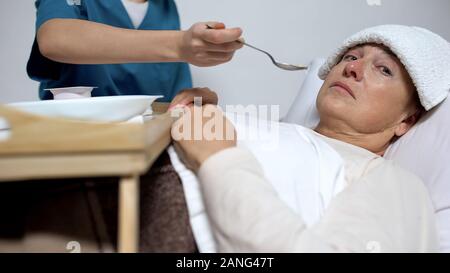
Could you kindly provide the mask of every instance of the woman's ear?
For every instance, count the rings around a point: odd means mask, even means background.
[[[405,119],[399,124],[398,125],[395,130],[395,136],[399,137],[407,133],[419,119],[422,113],[421,109],[419,109],[412,115],[411,115]]]

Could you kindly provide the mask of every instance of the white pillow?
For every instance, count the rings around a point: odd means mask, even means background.
[[[409,132],[389,147],[385,157],[393,160],[403,167],[419,176],[425,183],[430,193],[435,208],[440,239],[441,252],[450,252],[450,170],[449,166],[450,158],[450,123],[448,119],[450,116],[450,98],[446,100],[427,113]]]
[[[323,81],[318,77],[318,71],[321,66],[326,60],[323,58],[317,58],[312,61],[308,67],[307,73],[305,77],[301,87],[294,101],[285,117],[281,120],[284,121],[282,122],[299,124],[308,128],[314,128],[319,122],[319,115],[317,111],[316,104],[316,98],[319,90],[322,85]]]
[[[440,247],[442,252],[450,252],[450,168],[447,166],[450,161],[450,122],[447,120],[450,116],[450,98],[426,114],[407,134],[402,137],[388,149],[385,158],[390,159],[394,161],[404,168],[419,176],[423,181],[429,190],[431,198],[435,208],[440,239]],[[311,128],[315,127],[319,121],[319,117],[315,103],[316,97],[323,81],[318,78],[317,74],[320,67],[325,61],[323,58],[313,60],[298,94],[283,121],[302,125]]]

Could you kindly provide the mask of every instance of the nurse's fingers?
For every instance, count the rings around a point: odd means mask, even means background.
[[[243,32],[241,28],[235,28],[225,29],[225,24],[209,22],[204,25],[196,29],[196,33],[201,39],[210,43],[217,44],[222,44],[231,42],[235,41],[239,39]],[[208,29],[206,25],[215,28],[213,29]]]
[[[226,27],[224,23],[220,22],[212,21],[208,21],[210,22],[205,22],[205,24],[207,28],[218,29],[225,29]]]
[[[204,31],[200,37],[204,40],[211,43],[216,44],[221,44],[231,42],[238,40],[241,36],[243,32],[240,28],[230,28],[232,29],[212,30],[207,30],[209,29],[204,30]]]
[[[207,60],[212,63],[223,63],[231,61],[234,55],[234,52],[207,52],[206,55]]]
[[[227,53],[233,52],[242,48],[243,46],[243,44],[239,42],[234,41],[232,42],[221,44],[215,44],[204,41],[204,47],[206,51],[213,52],[229,52]]]

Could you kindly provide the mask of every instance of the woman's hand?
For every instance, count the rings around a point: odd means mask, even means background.
[[[184,61],[200,67],[212,66],[224,63],[231,60],[236,50],[242,48],[243,44],[235,41],[242,35],[242,30],[238,28],[225,29],[225,25],[223,23],[211,22],[205,23],[196,23],[188,30],[183,32],[180,53],[181,59]],[[213,27],[215,29],[208,29],[206,25]]]
[[[212,105],[198,106],[192,105],[185,108],[184,114],[173,124],[171,133],[175,143],[174,146],[180,158],[190,170],[197,172],[201,165],[211,156],[223,150],[236,146],[236,135],[235,128],[228,119],[224,116],[222,111],[216,106]]]
[[[202,104],[211,104],[218,105],[218,97],[216,93],[208,88],[192,88],[190,89],[185,89],[176,95],[172,101],[169,106],[169,110],[179,106],[188,106],[194,103],[194,98],[201,98]]]

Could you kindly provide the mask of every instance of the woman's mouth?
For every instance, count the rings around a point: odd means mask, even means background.
[[[356,99],[356,98],[353,92],[348,85],[345,84],[341,82],[335,82],[330,85],[330,88],[333,87],[340,89],[344,91],[348,94],[354,98],[352,99]]]

